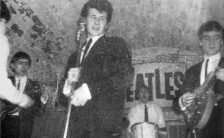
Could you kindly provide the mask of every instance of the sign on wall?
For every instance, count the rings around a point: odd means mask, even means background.
[[[158,104],[162,107],[171,107],[172,105],[172,100],[177,96],[180,94],[180,90],[182,86],[184,77],[184,73],[186,69],[186,64],[184,63],[169,63],[154,62],[150,63],[138,64],[134,65],[135,70],[135,74],[134,78],[133,87],[129,89],[126,93],[126,101],[125,105],[127,109],[133,106],[137,103],[138,97],[138,92],[139,86],[143,84],[149,87],[150,98],[149,100],[154,102]]]

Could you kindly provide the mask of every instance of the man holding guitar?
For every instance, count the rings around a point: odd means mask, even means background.
[[[7,38],[5,35],[6,28],[6,24],[10,19],[11,18],[9,10],[6,5],[3,1],[0,1],[1,5],[0,14],[0,56],[1,54],[0,63],[0,89],[1,87],[0,95],[0,99],[4,99],[10,101],[10,102],[18,105],[24,108],[26,108],[32,105],[33,104],[33,100],[26,95],[24,94],[19,94],[18,90],[13,86],[11,80],[8,79],[7,67],[8,55],[9,57],[10,47]],[[1,112],[1,108],[0,106],[0,110]],[[1,102],[0,104],[1,106]]]
[[[29,96],[34,101],[35,101],[33,105],[27,109],[21,108],[16,105],[6,102],[5,103],[5,104],[8,108],[5,109],[8,110],[7,115],[5,115],[1,125],[2,125],[2,130],[3,130],[1,138],[30,138],[32,133],[34,118],[36,116],[40,113],[41,105],[40,97],[41,93],[41,89],[39,84],[38,81],[35,81],[28,78],[27,74],[29,69],[31,65],[31,60],[30,56],[26,53],[22,51],[20,51],[13,55],[13,56],[10,62],[10,66],[14,74],[13,75],[9,77],[12,82],[16,87],[21,94],[23,93]]]
[[[186,122],[189,129],[188,138],[224,138],[224,130],[223,132],[224,126],[224,97],[223,99],[224,93],[224,58],[222,58],[223,40],[223,27],[216,21],[208,21],[201,25],[198,31],[199,43],[200,47],[204,54],[204,60],[188,69],[185,74],[185,79],[183,84],[183,88],[182,92],[184,93],[179,99],[179,104],[183,112],[188,111],[187,117],[191,116],[191,118]],[[210,83],[205,85],[204,81],[208,81],[207,73],[211,78],[211,73],[213,73],[215,78],[214,80],[214,84],[209,88]],[[192,119],[192,122],[196,122],[194,126],[189,126],[188,121]],[[203,113],[199,112],[200,107],[206,107]],[[194,113],[190,113],[191,110],[187,110],[193,106],[194,104]],[[212,93],[215,93],[209,100],[208,96]],[[207,119],[203,120],[205,116]],[[209,89],[205,89],[206,86]],[[209,107],[209,103],[212,103]],[[191,114],[194,114],[192,118]],[[199,124],[202,122],[203,125]],[[200,105],[205,104],[204,106]],[[210,110],[210,112],[206,112]]]

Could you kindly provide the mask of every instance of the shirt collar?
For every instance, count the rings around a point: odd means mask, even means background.
[[[146,102],[148,103],[143,103],[139,101],[138,100],[137,104],[143,107],[144,107],[146,104],[148,108],[149,107],[153,104],[152,103],[151,101]]]
[[[216,54],[211,56],[204,55],[205,62],[207,60],[208,58],[210,63],[211,62],[216,61],[221,59],[221,53],[220,52]]]
[[[96,36],[90,37],[92,38],[87,38],[87,41],[89,41],[89,39],[92,39],[92,44],[94,44],[98,39],[104,35],[103,33],[102,35]]]
[[[19,77],[15,77],[16,81],[20,80],[21,82],[26,80],[27,78],[27,76],[17,76]]]

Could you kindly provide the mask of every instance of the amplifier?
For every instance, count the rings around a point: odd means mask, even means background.
[[[187,130],[186,125],[184,121],[167,121],[167,130],[168,138],[185,138],[186,136],[186,132]]]

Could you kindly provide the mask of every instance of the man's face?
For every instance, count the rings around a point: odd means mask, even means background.
[[[14,62],[16,63],[12,63],[11,66],[14,70],[15,75],[18,76],[26,76],[29,68],[30,66],[29,60],[27,59],[20,59],[16,61]]]
[[[141,89],[139,93],[140,101],[144,103],[148,102],[149,98],[149,92],[146,90],[145,89]]]
[[[208,56],[211,56],[216,54],[220,52],[221,50],[221,48],[223,44],[223,39],[221,33],[222,32],[218,32],[214,30],[215,31],[203,32],[199,40],[199,43],[202,48],[203,52]]]
[[[6,31],[6,23],[5,19],[0,19],[0,34],[4,35]]]
[[[90,8],[88,12],[88,14],[85,21],[86,23],[86,25],[88,33],[88,37],[98,36],[104,34],[107,27],[107,13],[103,11],[101,12],[100,13],[97,9],[93,8]]]

